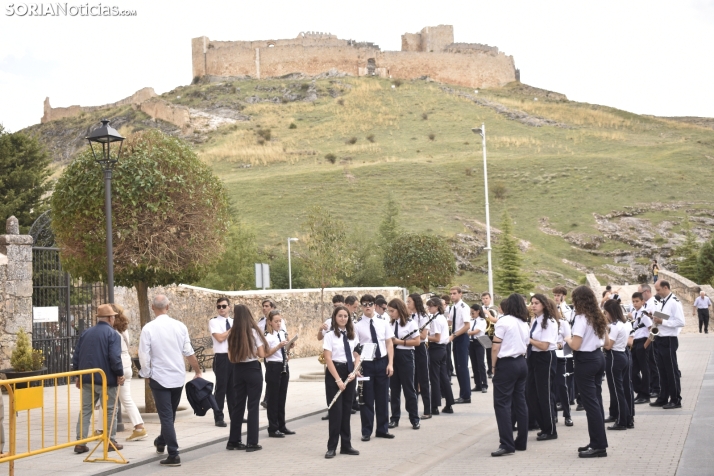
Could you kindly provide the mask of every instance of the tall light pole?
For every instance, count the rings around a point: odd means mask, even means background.
[[[291,242],[297,242],[299,238],[293,238],[289,237],[287,240],[288,250],[288,265],[289,271],[288,269],[289,275],[289,289],[292,289],[292,282],[291,261]]]
[[[489,202],[488,181],[487,164],[486,141],[486,134],[485,123],[482,123],[482,128],[473,128],[472,131],[477,134],[481,135],[482,139],[483,160],[484,180],[485,202],[486,226],[486,232],[487,238],[486,247],[488,263],[488,278],[489,292],[493,300],[493,280],[491,246],[490,219]]]
[[[120,156],[124,139],[116,130],[109,125],[109,120],[103,118],[101,126],[91,132],[86,138],[91,148],[95,161],[103,167],[105,187],[106,242],[108,302],[114,304],[114,278],[113,255],[112,224],[111,191],[112,172],[115,165],[118,161]],[[113,158],[110,151],[111,143],[119,142],[119,148]]]

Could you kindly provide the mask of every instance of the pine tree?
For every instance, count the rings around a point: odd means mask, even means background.
[[[518,245],[517,240],[513,235],[512,221],[508,212],[504,212],[501,229],[502,233],[495,251],[496,251],[495,290],[501,295],[506,296],[512,293],[519,293],[524,294],[532,288],[532,284],[521,270],[522,264],[522,259]]]
[[[382,246],[386,248],[395,241],[402,231],[398,221],[399,215],[399,207],[391,192],[390,191],[384,213],[383,219],[379,226],[379,234]]]
[[[714,237],[712,240],[704,243],[699,252],[697,260],[697,283],[702,284],[709,284],[714,282]]]
[[[697,263],[700,246],[696,241],[696,237],[692,231],[688,220],[686,220],[684,226],[686,240],[682,245],[674,251],[676,256],[677,256],[683,259],[678,263],[678,270],[679,274],[691,280],[696,282],[698,279]]]

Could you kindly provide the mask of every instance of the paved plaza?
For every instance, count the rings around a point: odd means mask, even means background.
[[[588,442],[585,412],[573,412],[574,427],[564,427],[562,416],[558,425],[559,440],[537,442],[535,432],[530,433],[527,451],[500,458],[492,458],[489,453],[499,447],[491,394],[474,393],[471,404],[457,405],[453,415],[440,415],[422,422],[422,428],[416,432],[407,424],[391,430],[396,436],[394,440],[373,439],[369,442],[360,442],[359,414],[352,417],[353,446],[362,453],[358,456],[338,456],[326,461],[327,422],[320,420],[325,413],[324,383],[320,381],[298,381],[300,374],[322,371],[315,357],[293,361],[287,408],[288,425],[297,435],[279,439],[267,438],[266,412],[261,410],[261,452],[225,451],[228,429],[214,427],[211,415],[197,417],[189,410],[180,412],[176,421],[182,464],[180,468],[160,468],[152,443],[159,430],[156,419],[145,422],[150,437],[140,442],[124,442],[131,429],[118,434],[118,440],[125,445],[122,454],[130,461],[128,465],[82,462],[83,457],[65,449],[17,461],[16,475],[66,475],[99,474],[144,475],[163,474],[188,475],[209,473],[213,476],[234,474],[249,470],[265,475],[311,474],[315,475],[364,474],[422,474],[575,475],[714,475],[714,456],[710,446],[714,425],[714,335],[682,334],[679,352],[682,381],[683,409],[667,410],[640,405],[636,407],[636,429],[609,433],[608,457],[592,460],[578,458],[576,448]],[[143,401],[143,380],[132,381],[132,390],[137,401]],[[27,426],[20,413],[18,441],[25,437],[22,428]],[[73,435],[76,416],[74,411],[69,424]],[[607,406],[610,397],[604,384],[604,398]],[[73,401],[79,393],[72,387],[70,397]],[[67,428],[67,419],[60,416],[61,427]],[[67,387],[60,387],[59,395],[67,395]]]

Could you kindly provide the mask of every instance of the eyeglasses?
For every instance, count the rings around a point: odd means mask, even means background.
[[[226,304],[222,305],[217,305],[217,309],[227,309],[228,307],[228,305],[224,305]]]
[[[361,304],[362,307],[372,307],[376,304],[372,302],[366,302]]]

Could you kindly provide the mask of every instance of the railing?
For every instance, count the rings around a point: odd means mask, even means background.
[[[7,391],[9,398],[9,452],[0,456],[0,464],[9,462],[9,475],[14,476],[14,462],[19,459],[77,445],[83,445],[97,440],[97,444],[88,454],[83,462],[111,462],[123,464],[127,462],[110,440],[111,428],[107,426],[108,395],[105,374],[100,368],[5,380],[0,380],[0,385]],[[91,404],[92,409],[90,427],[87,437],[74,439],[72,435],[72,417],[79,418],[79,427],[83,429],[83,386],[81,376],[91,374],[92,399],[94,399],[94,385],[101,385],[102,423],[104,431],[97,435],[95,431],[94,400]],[[57,386],[58,379],[65,379],[69,382],[72,377],[78,377],[79,393],[78,412],[72,412],[73,402],[72,394],[73,386],[69,385],[63,388]],[[17,439],[20,428],[18,421],[26,419],[26,434],[27,442],[25,451],[19,453]],[[58,397],[65,388],[67,393],[66,406],[66,439],[63,434],[64,423],[59,420],[65,416],[65,409],[60,407]],[[30,386],[30,382],[51,380],[51,386]],[[101,444],[103,447],[103,456],[98,458],[90,458]],[[45,405],[45,398],[49,394],[53,399],[54,406]],[[109,458],[110,444],[120,458]],[[95,382],[95,374],[101,375],[101,384]],[[40,419],[39,423],[31,417],[38,414],[39,409]],[[50,432],[49,438],[45,437],[48,425]],[[117,405],[115,400],[113,412],[117,412]],[[46,410],[50,410],[50,415],[46,416]],[[45,445],[48,439],[51,444]]]

